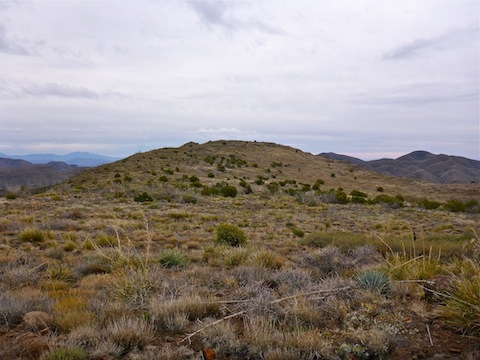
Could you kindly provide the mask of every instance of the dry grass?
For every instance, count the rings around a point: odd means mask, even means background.
[[[309,359],[370,356],[387,359],[397,343],[411,358],[419,348],[427,358],[436,352],[449,354],[449,347],[436,343],[434,348],[416,334],[425,332],[427,322],[442,309],[441,318],[450,327],[439,329],[449,342],[460,342],[461,355],[476,354],[469,339],[448,329],[453,328],[470,336],[478,336],[478,273],[480,220],[476,214],[421,209],[414,206],[395,209],[385,205],[324,203],[320,192],[302,191],[321,179],[320,191],[342,188],[348,194],[355,189],[374,198],[380,185],[388,195],[402,194],[411,204],[424,197],[441,202],[453,197],[461,199],[478,198],[478,185],[437,185],[386,177],[288,148],[269,144],[234,142],[214,142],[203,146],[188,144],[178,149],[166,149],[144,154],[137,154],[124,161],[88,170],[56,188],[34,196],[26,195],[13,200],[1,199],[0,242],[0,348],[7,346],[26,312],[40,309],[54,316],[56,337],[52,337],[52,348],[82,348],[90,358],[173,359],[200,359],[203,347],[214,348],[220,358]],[[426,304],[421,281],[433,279],[440,275],[454,278],[453,291],[442,298],[444,304]],[[382,271],[392,278],[392,290],[385,294],[360,288],[354,277],[367,271]],[[215,243],[216,231],[220,224],[235,224],[249,243],[239,248]],[[191,177],[210,187],[229,185],[238,189],[236,198],[201,194],[202,189],[192,186]],[[144,192],[152,195],[154,202],[137,203],[132,198]],[[245,193],[248,184],[252,192]]]

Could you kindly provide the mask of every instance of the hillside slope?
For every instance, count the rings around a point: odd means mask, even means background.
[[[192,176],[198,178],[199,184],[212,186],[219,182],[227,182],[241,189],[240,181],[244,181],[250,185],[254,191],[266,191],[265,184],[295,181],[298,188],[306,184],[312,186],[320,178],[323,182],[320,189],[325,190],[342,188],[348,195],[352,190],[359,190],[373,197],[379,195],[379,188],[386,193],[394,195],[398,194],[415,199],[426,197],[442,201],[455,197],[463,199],[478,197],[478,186],[468,184],[464,186],[435,184],[403,178],[389,176],[348,163],[306,153],[294,148],[271,143],[236,141],[216,141],[203,144],[188,143],[179,148],[165,148],[137,154],[114,163],[87,170],[69,180],[72,186],[79,186],[90,191],[128,192],[143,191],[158,191],[166,185],[177,187],[189,186],[189,180]],[[287,190],[287,185],[279,190]],[[257,183],[266,183],[258,186]]]
[[[80,172],[82,168],[61,162],[53,162],[46,164],[31,164],[29,161],[4,158],[0,158],[0,189],[5,189],[14,188],[22,186],[29,188],[38,188],[50,186],[58,183]]]

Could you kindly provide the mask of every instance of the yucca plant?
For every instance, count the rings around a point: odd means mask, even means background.
[[[383,294],[390,292],[392,288],[391,282],[388,276],[383,273],[379,271],[368,270],[362,273],[361,273],[356,276],[356,281],[360,287],[364,289],[368,289],[374,291],[378,291]]]
[[[180,251],[176,249],[166,249],[159,254],[158,259],[159,263],[163,266],[167,268],[183,268],[187,266],[189,261],[188,257]]]

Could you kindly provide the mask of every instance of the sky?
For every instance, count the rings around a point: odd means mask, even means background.
[[[395,158],[418,149],[480,160],[480,59],[480,2],[457,0],[354,0],[181,1],[114,0],[0,1],[0,153],[8,154],[90,152],[113,156],[121,156],[166,147],[176,147],[190,141],[202,143],[212,140],[268,141],[290,146],[312,153],[333,152],[365,159]]]

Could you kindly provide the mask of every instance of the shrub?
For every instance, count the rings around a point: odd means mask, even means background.
[[[88,354],[85,350],[81,349],[65,348],[56,348],[48,354],[48,356],[44,359],[49,360],[85,360],[89,359],[89,355]]]
[[[121,317],[110,322],[106,327],[105,331],[108,339],[121,348],[124,355],[136,348],[143,349],[152,337],[153,333],[153,327],[142,319],[131,317]]]
[[[221,188],[220,189],[220,193],[225,197],[236,197],[237,193],[237,190],[235,186],[226,185]]]
[[[356,197],[367,198],[367,194],[363,192],[356,190],[352,190],[350,193],[350,194],[352,197]]]
[[[306,237],[300,240],[300,244],[312,247],[324,247],[331,244],[333,240],[331,234],[323,232],[316,232],[314,233],[308,234]]]
[[[366,289],[374,291],[378,291],[383,294],[390,292],[392,288],[391,282],[388,276],[381,272],[377,271],[368,270],[362,273],[361,273],[356,276],[356,281],[360,287]]]
[[[58,299],[53,308],[54,319],[56,323],[64,332],[69,332],[76,327],[93,324],[95,320],[95,314],[89,310],[87,298],[83,296],[79,296],[71,295]]]
[[[182,196],[182,201],[183,203],[192,204],[196,204],[197,202],[197,198],[195,196],[187,194],[186,194]]]
[[[174,249],[166,249],[159,254],[158,258],[158,262],[163,266],[167,268],[183,268],[187,266],[189,261],[188,257],[183,253],[178,250]]]
[[[5,196],[6,198],[6,199],[10,200],[14,200],[18,198],[18,194],[9,192],[7,192]]]
[[[480,213],[480,206],[479,202],[475,199],[473,199],[466,202],[465,203],[466,210],[465,211],[469,213]]]
[[[159,177],[159,181],[164,182],[168,182],[168,177],[164,175],[163,175]]]
[[[219,243],[227,244],[231,246],[244,246],[247,242],[246,236],[243,231],[234,225],[222,224],[217,227],[216,236],[216,242]]]
[[[274,194],[278,192],[279,188],[279,184],[275,182],[273,182],[268,184],[267,183],[267,187],[271,194]]]
[[[303,238],[305,235],[304,231],[301,229],[296,227],[292,227],[291,229],[294,235],[298,237]]]
[[[317,179],[312,188],[314,190],[320,190],[320,185],[323,185],[324,184],[324,180],[320,179]]]
[[[39,229],[35,228],[28,228],[23,231],[20,235],[20,240],[24,242],[30,242],[39,243],[45,241],[47,237],[45,233]]]
[[[419,200],[418,206],[427,210],[434,210],[438,208],[441,204],[438,202],[429,200],[425,198],[420,201]]]
[[[383,194],[374,198],[372,201],[373,204],[384,204],[388,205],[393,208],[398,208],[403,206],[403,201],[404,203],[403,197],[400,195],[395,196],[395,197],[384,194]]]
[[[475,335],[480,335],[480,266],[472,261],[471,265],[476,275],[471,275],[464,271],[455,281],[453,291],[449,294],[445,294],[445,306],[442,310],[442,314],[446,319],[449,324],[465,333],[471,333]]]
[[[252,262],[256,265],[264,268],[277,270],[281,268],[285,263],[284,259],[272,251],[268,250],[264,250],[253,254],[252,258]]]
[[[152,202],[153,200],[153,198],[146,192],[142,192],[144,193],[138,194],[134,197],[134,201],[137,202]]]
[[[444,204],[445,209],[451,212],[465,212],[466,208],[464,203],[462,201],[454,199],[451,199]]]

